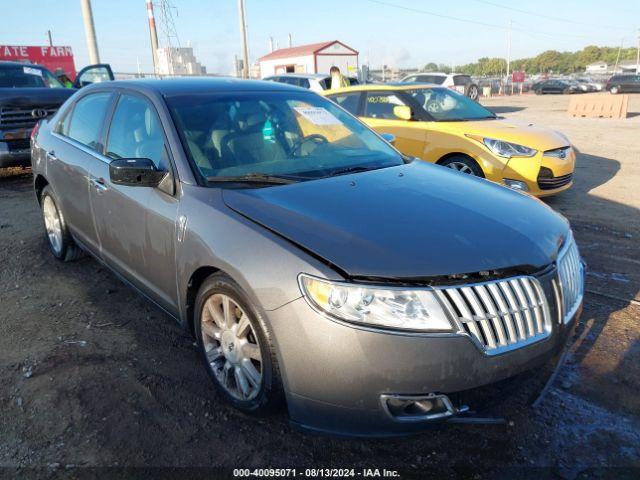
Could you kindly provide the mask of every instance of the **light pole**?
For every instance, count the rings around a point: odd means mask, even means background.
[[[238,6],[240,26],[241,40],[243,62],[242,75],[245,79],[249,77],[249,60],[248,47],[246,27],[245,12],[245,7],[244,0],[237,0]]]
[[[95,29],[90,0],[81,0],[81,6],[84,23],[87,44],[89,52],[89,56],[91,64],[96,64],[100,63],[99,54],[97,44]]]

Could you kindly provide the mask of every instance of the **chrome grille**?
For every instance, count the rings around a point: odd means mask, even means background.
[[[548,336],[551,330],[551,322],[548,304],[539,281],[531,276],[520,276],[507,279],[468,285],[436,289],[436,293],[445,307],[463,329],[468,334],[482,347],[486,354],[493,355],[525,346],[538,341]]]
[[[576,243],[572,235],[566,240],[566,242],[558,257],[557,267],[559,280],[561,285],[563,321],[568,322],[574,315],[582,300],[584,292],[584,269]]]
[[[40,118],[41,117],[35,117],[32,113],[34,110],[46,112],[46,116],[50,116],[56,112],[57,108],[49,107],[50,108],[42,107],[44,108],[36,107],[0,107],[0,127],[33,127]]]

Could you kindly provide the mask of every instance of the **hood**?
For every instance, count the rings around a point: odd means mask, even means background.
[[[455,131],[462,136],[466,134],[499,139],[533,148],[539,151],[545,151],[571,145],[566,137],[560,133],[548,128],[536,126],[530,123],[522,123],[504,119],[497,119],[493,120],[468,121],[460,122],[446,122],[446,127],[447,131]]]
[[[58,107],[64,103],[67,99],[77,91],[76,89],[52,88],[0,88],[0,106],[29,107]]]
[[[337,267],[349,276],[401,280],[418,280],[449,275],[516,268],[543,268],[555,259],[559,244],[568,231],[568,223],[540,201],[484,180],[423,162],[414,162],[407,165],[287,185],[254,189],[224,190],[223,199],[228,207],[299,245]]]

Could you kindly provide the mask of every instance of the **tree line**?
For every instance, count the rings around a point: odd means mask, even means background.
[[[609,65],[615,65],[619,53],[619,62],[626,60],[636,60],[636,48],[627,48],[588,46],[581,50],[574,52],[562,52],[554,50],[545,51],[534,57],[512,60],[510,70],[524,70],[527,74],[549,73],[566,74],[584,71],[587,65],[599,61],[605,62]],[[498,57],[483,57],[472,63],[457,66],[453,68],[457,72],[481,76],[504,75],[506,71],[506,59]],[[425,64],[424,71],[442,71],[449,74],[452,70],[449,65],[432,63]]]

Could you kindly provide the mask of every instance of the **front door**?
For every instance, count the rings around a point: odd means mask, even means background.
[[[47,173],[52,185],[65,187],[54,190],[67,224],[76,239],[93,252],[98,255],[98,241],[90,199],[89,172],[102,162],[97,158],[102,149],[104,124],[107,112],[114,96],[109,92],[97,92],[83,97],[71,106],[55,129],[53,135],[54,139],[52,147],[47,153]]]
[[[155,108],[149,100],[137,94],[124,93],[119,97],[112,117],[106,144],[104,162],[91,172],[93,186],[91,196],[99,239],[102,258],[128,280],[172,313],[177,311],[177,300],[175,258],[176,224],[178,201],[174,194],[174,176],[163,130]],[[126,186],[111,183],[109,176],[109,161],[118,158],[147,158],[153,161],[157,168],[169,172],[160,187]]]
[[[399,119],[394,113],[394,106],[406,106],[407,104],[397,93],[390,91],[366,92],[362,116],[364,122],[379,134],[388,133],[395,135],[395,147],[405,155],[422,158],[424,153],[427,140],[427,133],[421,121],[410,121]]]

